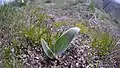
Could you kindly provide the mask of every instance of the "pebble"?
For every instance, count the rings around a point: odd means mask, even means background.
[[[76,63],[76,67],[80,66],[79,65],[79,63]]]
[[[40,57],[36,57],[34,58],[38,60],[39,58]]]
[[[24,54],[23,57],[24,58],[26,58],[28,56]]]
[[[2,42],[0,42],[0,45],[2,45]]]

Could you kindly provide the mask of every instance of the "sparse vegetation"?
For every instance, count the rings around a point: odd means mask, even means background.
[[[75,26],[80,28],[81,29],[81,33],[83,33],[87,34],[89,31],[89,27],[88,27],[83,23],[75,23]]]
[[[34,26],[36,25],[31,24],[30,26],[26,26],[23,28],[22,29],[20,32],[20,33],[23,37],[24,38],[28,38],[29,39],[34,43],[40,43],[40,40],[43,34],[46,33],[47,30],[45,28],[43,29],[39,27]]]
[[[20,59],[20,54],[21,54],[20,50],[21,52],[20,43],[18,41],[14,40],[9,44],[11,45],[9,45],[3,49],[3,54],[2,52],[3,58],[4,68],[22,68],[23,64],[22,66],[22,59]]]
[[[97,28],[93,28],[89,27],[85,24],[81,23],[75,23],[75,26],[79,27],[80,29],[81,27],[81,33],[83,33],[88,34],[91,38],[91,47],[92,45],[94,55],[98,54],[96,55],[99,56],[100,60],[104,60],[105,57],[110,54],[115,47],[115,46],[117,42],[116,38],[115,38],[112,36],[107,32],[102,31]]]
[[[95,11],[95,7],[94,2],[95,1],[91,0],[90,1],[89,7],[92,13],[96,12]]]
[[[64,21],[61,22],[57,21],[59,22],[54,22],[53,25],[54,27],[58,28],[64,25],[67,25],[68,23]]]
[[[116,43],[115,39],[107,33],[105,32],[100,32],[95,34],[94,33],[92,43],[92,47],[96,49],[98,55],[102,60],[105,56],[109,55],[112,50],[112,48],[114,48]]]
[[[98,28],[91,28],[88,24],[87,22],[75,22],[74,25],[72,24],[72,27],[74,26],[74,28],[67,29],[69,30],[64,33],[63,33],[64,31],[65,30],[56,32],[52,31],[55,28],[59,29],[60,27],[64,26],[68,26],[70,25],[69,22],[63,21],[56,21],[52,23],[46,23],[45,20],[49,18],[50,18],[46,13],[41,11],[43,9],[41,8],[34,8],[29,5],[24,6],[20,8],[15,7],[8,4],[0,7],[0,42],[2,42],[1,48],[0,51],[1,49],[0,57],[2,57],[2,63],[3,63],[5,68],[23,68],[23,61],[21,58],[21,54],[24,52],[21,50],[27,49],[28,46],[35,47],[37,47],[37,45],[41,45],[42,46],[45,53],[49,58],[54,59],[52,58],[57,58],[58,55],[62,53],[66,50],[76,34],[78,34],[80,28],[81,29],[80,34],[85,34],[89,36],[90,36],[90,41],[92,49],[92,56],[96,55],[99,56],[99,60],[102,60],[106,58],[111,52],[115,46],[117,41],[116,40],[116,39],[107,32],[99,30]],[[94,14],[95,10],[95,8],[93,3],[92,0],[89,6],[89,7],[92,13]],[[104,16],[100,16],[102,20],[104,20]],[[19,0],[21,1],[23,0]],[[79,28],[77,28],[78,26]],[[53,26],[50,26],[51,25]]]
[[[23,61],[19,61],[19,56],[17,55],[20,55],[20,44],[16,43],[18,42],[19,31],[21,27],[22,29],[22,24],[20,23],[24,23],[24,20],[21,21],[21,19],[25,18],[24,17],[21,13],[21,11],[18,12],[19,8],[17,11],[17,8],[14,7],[8,4],[8,5],[1,6],[0,9],[0,39],[1,39],[5,42],[1,42],[4,43],[0,46],[2,46],[1,49],[2,47],[1,53],[1,57],[3,57],[3,60],[2,61],[4,65],[4,68],[15,68],[15,67],[19,68],[21,65],[22,67],[21,62]],[[14,52],[11,51],[14,50]],[[5,40],[7,41],[4,41]]]

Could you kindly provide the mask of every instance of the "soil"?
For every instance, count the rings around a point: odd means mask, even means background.
[[[51,59],[47,57],[43,51],[43,50],[40,44],[37,44],[37,46],[28,45],[28,46],[23,48],[22,51],[21,59],[23,60],[23,68],[92,68],[96,66],[92,66],[95,65],[97,60],[100,59],[96,56],[93,56],[92,50],[93,50],[90,46],[91,43],[89,42],[91,41],[90,36],[85,34],[79,33],[76,37],[76,39],[70,44],[68,49],[63,53],[60,55],[59,55],[57,59]],[[56,21],[65,21],[69,22],[69,25],[66,25],[59,28],[54,29],[53,27],[53,32],[62,29],[67,30],[68,28],[73,27],[72,23],[73,24],[76,22],[82,22],[82,20],[87,20],[88,23],[86,24],[89,24],[89,27],[92,27],[97,25],[101,30],[105,31],[106,29],[113,35],[119,38],[120,36],[120,31],[117,24],[116,25],[115,21],[106,16],[104,21],[98,18],[100,14],[98,13],[96,17],[91,14],[90,10],[88,5],[81,3],[77,3],[79,4],[73,4],[62,6],[61,8],[49,9],[42,10],[42,12],[46,12],[51,18],[45,21],[46,24],[49,24],[50,27],[52,23]],[[114,64],[110,67],[107,68],[115,68],[114,65],[115,64],[119,64],[119,62],[118,61],[114,61],[117,63],[112,62],[110,58],[106,59],[109,60],[110,64]],[[3,37],[5,38],[3,40],[1,39],[0,41],[4,41],[1,43],[0,44],[1,45],[4,43],[8,42],[6,41],[7,37]],[[3,36],[3,34],[1,34],[0,37],[2,38]],[[118,57],[114,59],[117,60],[120,58]],[[102,65],[99,67],[101,68],[105,68],[106,67],[101,67]],[[89,62],[92,60],[94,60],[93,62]],[[120,45],[118,45],[119,46],[120,48]],[[104,13],[103,15],[105,15]]]
[[[49,59],[45,54],[42,49],[41,45],[36,46],[38,47],[33,47],[29,46],[25,49],[23,51],[22,58],[24,62],[24,68],[89,68],[94,67],[95,64],[98,58],[95,57],[97,56],[92,56],[92,48],[90,46],[90,37],[88,35],[84,34],[79,34],[76,38],[69,46],[69,47],[64,53],[59,56],[58,55],[58,59]],[[84,20],[82,19],[89,21],[88,23],[90,27],[94,27],[92,26],[96,25],[103,31],[107,29],[112,34],[118,37],[120,37],[120,31],[117,25],[113,23],[115,23],[115,22],[106,16],[106,20],[104,21],[97,18],[91,18],[94,17],[90,12],[89,7],[86,5],[82,3],[79,4],[74,4],[62,6],[62,7],[58,9],[59,8],[51,9],[45,9],[44,12],[46,12],[53,18],[51,18],[47,20],[46,19],[46,23],[50,24],[56,21],[66,21],[70,23],[75,23],[73,22]],[[64,26],[58,29],[65,29],[65,30],[71,27],[73,27],[73,25],[69,24],[71,25]],[[90,60],[95,60],[92,64],[90,61]],[[109,68],[115,67],[114,66],[114,65],[110,67]],[[81,6],[83,7],[78,7]],[[93,59],[90,59],[91,58]]]
[[[58,59],[49,59],[45,54],[43,51],[43,50],[41,46],[42,45],[36,46],[38,47],[33,47],[29,46],[28,49],[24,50],[24,52],[27,52],[22,55],[22,56],[24,60],[24,68],[86,68],[89,64],[88,59],[88,55],[89,57],[91,53],[88,52],[90,52],[89,50],[91,49],[89,45],[90,39],[89,41],[89,36],[82,34],[80,35],[78,35],[74,41],[68,46],[70,46],[64,53],[59,56],[58,55]]]

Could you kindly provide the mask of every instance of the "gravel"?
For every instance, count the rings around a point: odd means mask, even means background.
[[[24,68],[86,68],[89,64],[87,55],[88,56],[90,56],[88,50],[90,50],[90,46],[88,44],[90,43],[84,43],[81,41],[85,41],[89,39],[89,36],[85,37],[84,34],[80,34],[82,35],[78,35],[74,41],[68,46],[70,46],[64,53],[59,56],[58,55],[58,59],[49,59],[45,54],[43,51],[42,47],[40,46],[42,45],[36,46],[38,47],[33,47],[29,46],[29,49],[26,50],[27,54],[23,54],[22,59],[24,59]],[[81,40],[78,39],[83,39]]]
[[[80,33],[76,38],[69,46],[69,47],[64,53],[59,56],[58,55],[58,59],[49,59],[45,54],[42,49],[41,45],[39,45],[36,47],[29,46],[26,50],[23,50],[22,60],[23,58],[24,60],[24,68],[91,68],[91,67],[93,68],[97,66],[97,64],[99,57],[97,56],[93,56],[92,51],[93,50],[90,46],[90,40],[91,42],[89,35],[83,34]],[[48,9],[50,8],[48,8],[43,11],[47,12],[48,15],[52,17],[44,22],[50,25],[48,26],[52,26],[51,24],[57,21],[65,21],[69,22],[69,25],[65,25],[59,28],[50,28],[53,29],[53,32],[59,30],[63,29],[65,30],[69,28],[74,26],[73,24],[78,21],[81,22],[83,20],[87,20],[88,23],[90,27],[93,27],[97,25],[98,28],[104,31],[107,29],[111,34],[115,36],[120,37],[120,31],[117,24],[115,24],[115,21],[110,18],[109,17],[109,16],[98,10],[96,17],[92,14],[90,12],[88,5],[87,5],[83,3],[79,3],[77,4],[65,5],[60,8]],[[110,62],[111,61],[109,58],[109,60],[110,64],[107,61],[104,62],[110,65],[109,67],[110,68],[114,68],[115,65],[114,64],[116,63]],[[106,15],[105,18],[105,20],[102,20],[98,18],[101,13],[103,14],[101,15]],[[99,67],[102,68],[104,68],[106,64],[105,65],[102,61]],[[93,62],[90,62],[90,60],[93,60]],[[113,65],[111,65],[112,63]]]
[[[58,56],[58,59],[51,59],[47,57],[43,51],[43,50],[40,44],[36,46],[29,45],[22,49],[22,54],[20,56],[23,61],[23,67],[26,68],[95,68],[96,63],[97,64],[99,57],[97,56],[93,56],[92,51],[94,50],[90,47],[91,43],[90,43],[91,41],[90,36],[86,34],[79,33],[76,38],[69,46],[69,47],[65,52]],[[44,10],[40,10],[46,12],[52,18],[47,19],[45,22],[46,25],[47,23],[51,30],[54,32],[61,30],[67,30],[69,28],[75,26],[73,25],[75,22],[79,22],[86,21],[89,26],[89,27],[93,27],[97,25],[98,28],[104,31],[107,29],[111,34],[118,37],[119,39],[120,35],[120,31],[118,26],[119,25],[115,23],[115,21],[110,18],[102,12],[98,10],[96,14],[95,15],[97,16],[95,16],[90,12],[89,7],[87,4],[81,3],[72,4],[74,3],[71,4],[62,6],[63,7],[51,9],[47,8]],[[113,54],[109,57],[106,58],[104,63],[101,60],[100,68],[107,66],[105,65],[107,64],[112,66],[108,67],[109,68],[115,68],[115,64],[118,65],[119,65],[119,55],[118,57],[115,55],[120,53],[119,51],[117,52],[113,52]],[[55,23],[57,21],[65,21],[69,23],[69,25],[63,25],[62,27],[58,28],[51,28],[52,27],[52,23]],[[1,33],[0,36],[0,45],[5,45],[7,41],[6,41],[8,37]],[[105,15],[105,20],[101,20],[101,19],[97,17],[99,17],[99,15]],[[117,46],[120,47],[119,43],[119,41]],[[110,58],[113,57],[115,58]],[[93,62],[90,61],[92,60]],[[14,51],[13,49],[12,51]],[[1,66],[0,68],[2,68]],[[112,60],[114,61],[111,61]]]

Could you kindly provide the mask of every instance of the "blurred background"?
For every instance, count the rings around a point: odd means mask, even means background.
[[[4,5],[6,3],[10,3],[16,6],[21,6],[26,4],[30,2],[35,5],[40,7],[49,8],[58,8],[64,5],[69,5],[67,4],[71,5],[78,4],[76,3],[82,2],[86,2],[88,4],[92,1],[93,1],[95,6],[100,9],[106,11],[104,12],[108,13],[113,16],[119,19],[120,19],[120,11],[119,13],[120,9],[120,0],[0,0],[0,5]]]

